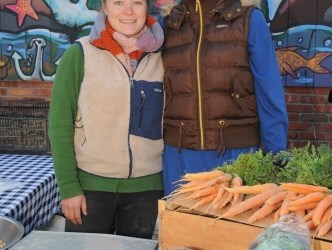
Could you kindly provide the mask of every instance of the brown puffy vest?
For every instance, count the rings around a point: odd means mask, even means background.
[[[203,5],[196,6],[196,0],[185,0],[185,4],[180,4],[174,7],[170,15],[165,21],[165,47],[162,55],[165,71],[165,80],[166,102],[164,117],[164,137],[165,143],[179,148],[218,150],[222,152],[228,148],[237,148],[260,145],[259,121],[254,91],[254,85],[249,63],[247,48],[247,41],[249,29],[249,18],[253,7],[242,7],[239,0],[199,1]]]

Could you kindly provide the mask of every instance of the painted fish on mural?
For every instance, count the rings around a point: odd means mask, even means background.
[[[279,68],[282,76],[289,74],[294,78],[297,79],[298,77],[295,72],[302,68],[307,68],[316,73],[320,73],[322,74],[327,73],[331,73],[331,71],[324,67],[320,65],[323,60],[332,54],[331,52],[321,52],[317,54],[314,57],[307,59],[295,51],[300,47],[289,47],[285,49],[277,49],[276,52]]]

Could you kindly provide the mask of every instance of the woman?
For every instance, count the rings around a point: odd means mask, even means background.
[[[162,132],[163,92],[163,68],[159,49],[163,42],[163,32],[161,26],[147,13],[148,7],[147,0],[103,0],[102,9],[91,30],[90,36],[80,39],[65,52],[58,67],[54,86],[52,92],[49,119],[49,132],[56,178],[60,190],[62,211],[67,219],[65,231],[115,234],[135,237],[152,238],[157,215],[157,200],[163,196],[162,169],[162,155],[163,147]]]
[[[176,5],[165,20],[165,44],[162,54],[165,71],[165,90],[166,96],[164,118],[164,137],[165,145],[163,163],[164,187],[166,196],[176,188],[175,183],[187,172],[200,172],[209,171],[225,162],[236,159],[240,154],[261,148],[265,152],[276,153],[287,148],[287,140],[288,118],[283,90],[275,52],[268,26],[263,15],[257,7],[261,2],[257,0],[183,0],[181,4]],[[164,13],[169,13],[163,8]]]

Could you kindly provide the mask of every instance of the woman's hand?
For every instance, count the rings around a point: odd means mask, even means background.
[[[61,201],[62,211],[66,218],[76,225],[81,225],[82,223],[81,212],[83,215],[87,215],[87,208],[86,199],[84,195],[81,195],[66,199],[65,199]]]

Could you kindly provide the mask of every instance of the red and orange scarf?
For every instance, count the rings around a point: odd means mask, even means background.
[[[132,75],[136,68],[139,60],[144,52],[153,52],[157,50],[161,47],[164,40],[163,31],[161,27],[157,21],[151,16],[147,15],[146,25],[139,34],[135,37],[127,37],[113,30],[108,21],[105,15],[102,12],[97,18],[90,35],[90,42],[95,46],[99,48],[107,50],[113,54],[124,66],[130,75]],[[105,20],[102,22],[101,22],[103,18]]]

